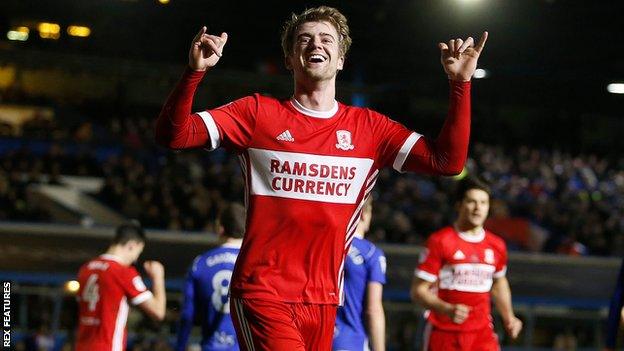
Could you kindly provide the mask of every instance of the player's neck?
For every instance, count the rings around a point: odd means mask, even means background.
[[[114,256],[120,260],[123,264],[128,266],[132,263],[124,256],[122,249],[116,246],[112,246],[108,248],[108,249],[105,253],[106,255],[110,255]]]
[[[295,89],[293,97],[296,100],[303,106],[309,109],[317,111],[330,111],[335,105],[335,79],[326,81],[304,82],[295,82]]]
[[[469,223],[455,222],[454,225],[455,229],[462,234],[470,236],[473,236],[477,237],[483,234],[484,228],[482,225],[478,226],[475,226]]]
[[[236,247],[240,248],[242,244],[243,239],[242,238],[238,238],[222,237],[221,240],[221,245],[224,245],[230,247]]]

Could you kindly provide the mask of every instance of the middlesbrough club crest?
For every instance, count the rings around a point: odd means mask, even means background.
[[[349,131],[345,130],[338,130],[337,132],[336,130],[337,141],[336,148],[347,151],[350,150],[354,149],[354,147],[351,143],[351,134]]]

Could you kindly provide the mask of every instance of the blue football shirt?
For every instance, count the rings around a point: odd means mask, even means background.
[[[239,349],[234,327],[231,319],[228,294],[233,269],[240,250],[239,245],[224,244],[197,257],[187,275],[184,291],[184,301],[181,318],[180,328],[178,333],[177,350],[184,351],[195,320],[199,320],[202,332],[201,346],[203,351],[221,350],[234,351]]]
[[[351,345],[355,348],[361,349],[360,343],[367,341],[364,317],[364,305],[367,286],[369,282],[378,282],[385,285],[386,259],[382,250],[378,248],[368,240],[358,238],[354,238],[345,261],[345,273],[344,290],[345,298],[344,305],[337,310],[336,325],[334,340],[334,349],[346,349],[346,345]]]

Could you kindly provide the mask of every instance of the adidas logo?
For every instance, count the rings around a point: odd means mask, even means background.
[[[460,250],[458,250],[454,253],[453,258],[453,259],[458,260],[466,259],[464,253]]]
[[[276,139],[279,141],[283,141],[294,142],[295,140],[292,136],[289,130],[287,130],[278,135]]]

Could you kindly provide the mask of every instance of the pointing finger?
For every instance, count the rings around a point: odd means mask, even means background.
[[[480,53],[483,49],[486,42],[488,38],[488,33],[486,30],[481,37],[479,41],[479,42],[475,48],[476,51]]]
[[[200,42],[200,38],[206,33],[207,27],[205,26],[203,26],[193,39],[193,43],[196,44]]]

